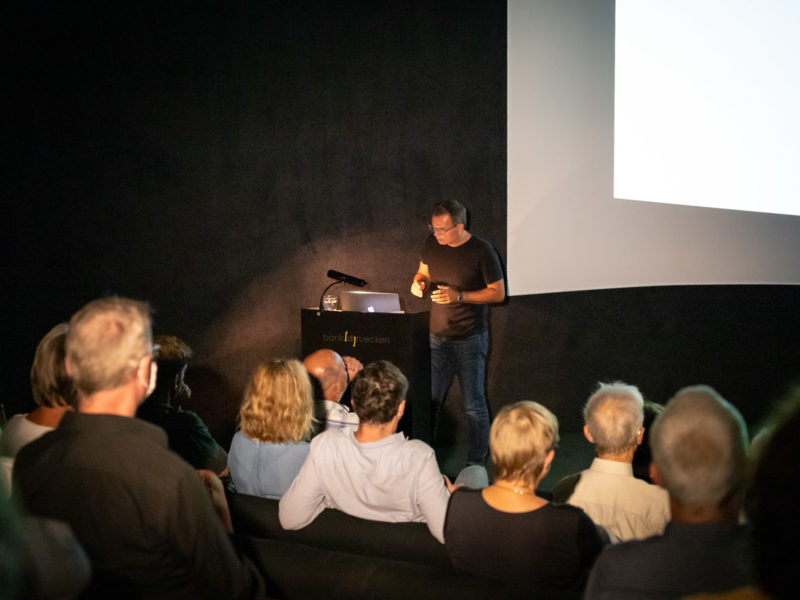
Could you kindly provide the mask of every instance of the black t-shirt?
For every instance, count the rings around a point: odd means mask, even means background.
[[[449,502],[444,529],[446,548],[453,564],[461,569],[503,581],[531,583],[553,589],[579,589],[584,587],[589,570],[604,546],[594,522],[579,508],[569,505],[547,504],[536,510],[523,513],[508,513],[494,509],[485,502],[480,490],[467,490],[462,488],[453,493]]]
[[[474,235],[464,244],[454,247],[439,244],[432,234],[425,242],[421,255],[421,261],[427,265],[431,279],[431,290],[439,283],[467,292],[485,288],[489,284],[503,279],[503,273],[496,251],[488,242]],[[444,305],[432,303],[430,317],[430,333],[447,337],[464,337],[485,331],[488,327],[488,306],[484,304],[457,303]]]
[[[263,598],[263,583],[249,560],[240,559],[209,499],[208,491],[190,466],[167,448],[166,434],[157,427],[138,419],[110,414],[89,414],[66,412],[58,428],[23,447],[16,458],[14,492],[31,514],[63,521],[69,524],[92,562],[93,580],[87,598],[234,598]]]

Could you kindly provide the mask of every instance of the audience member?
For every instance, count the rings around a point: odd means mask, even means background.
[[[443,543],[443,526],[447,502],[454,485],[441,475],[432,447],[419,440],[409,440],[395,430],[404,413],[408,381],[399,369],[389,361],[375,361],[357,374],[352,383],[352,405],[360,420],[356,432],[349,429],[327,430],[312,440],[309,456],[289,489],[280,501],[279,514],[281,525],[286,529],[300,529],[312,522],[325,508],[335,508],[354,516],[384,522],[426,522],[432,534]]]
[[[505,406],[495,418],[490,431],[490,452],[496,479],[492,485],[482,490],[457,489],[450,499],[444,529],[447,550],[455,567],[501,580],[535,583],[547,588],[581,588],[585,583],[587,574],[603,545],[603,540],[593,522],[578,508],[566,505],[555,505],[536,495],[536,487],[548,472],[558,438],[558,423],[556,417],[540,403],[525,401]]]
[[[636,449],[633,458],[633,473],[635,477],[648,483],[652,483],[650,476],[650,464],[652,461],[652,454],[650,446],[649,438],[653,422],[664,410],[664,406],[658,403],[650,401],[645,399],[643,408],[644,410],[644,416],[643,425],[644,433],[642,441]]]
[[[61,323],[50,330],[39,343],[36,349],[30,375],[32,395],[37,406],[31,413],[15,415],[7,422],[0,437],[0,455],[13,458],[23,446],[57,427],[66,411],[73,410],[76,399],[71,383],[64,366],[65,348],[68,327],[67,323]]]
[[[305,358],[303,363],[310,376],[316,379],[319,384],[319,396],[315,398],[319,408],[318,415],[323,421],[325,429],[358,428],[358,416],[341,403],[342,398],[348,386],[350,378],[354,377],[364,366],[354,357],[343,357],[331,349],[321,349],[314,352]]]
[[[66,413],[58,428],[24,447],[17,456],[14,492],[32,514],[68,522],[91,559],[94,572],[89,597],[186,598],[250,598],[263,596],[263,583],[250,563],[239,558],[197,472],[167,448],[166,434],[157,427],[134,418],[137,407],[155,387],[156,367],[152,354],[149,305],[122,298],[105,298],[89,303],[72,317],[66,343],[66,368],[79,394],[78,413]]]
[[[797,461],[800,456],[800,388],[795,388],[784,402],[772,413],[770,430],[756,457],[748,515],[752,524],[755,577],[759,589],[775,600],[787,600],[800,598],[800,551],[797,546],[800,535],[800,513],[797,504],[800,493],[800,481],[797,476]]]
[[[169,448],[180,456],[196,469],[208,469],[217,474],[224,474],[227,469],[227,454],[212,436],[202,419],[193,411],[183,409],[181,402],[190,400],[191,390],[185,381],[185,373],[193,353],[188,345],[175,336],[162,335],[154,337],[155,356],[158,366],[155,392],[137,409],[137,417],[159,426],[167,433]]]
[[[615,545],[606,549],[598,559],[591,573],[586,593],[586,599],[675,598],[690,594],[724,591],[752,583],[752,569],[746,529],[737,523],[741,504],[746,458],[746,429],[740,413],[715,391],[707,386],[695,386],[679,391],[654,423],[651,437],[653,460],[651,474],[654,481],[667,489],[670,499],[671,519],[663,535]]]
[[[800,487],[796,473],[797,458],[800,453],[800,387],[794,389],[771,412],[750,445],[750,472],[746,511],[751,524],[755,585],[717,594],[692,595],[685,600],[794,600],[800,597],[800,553],[797,542],[800,531],[800,513],[797,509],[797,499],[800,494]]]
[[[600,384],[584,406],[584,434],[587,440],[594,445],[597,456],[589,468],[581,473],[568,502],[581,508],[598,525],[604,528],[612,543],[643,538],[662,533],[670,517],[668,494],[664,489],[634,478],[632,465],[633,457],[643,438],[643,398],[637,387],[619,382],[609,384]]]
[[[308,454],[313,420],[313,402],[310,379],[302,363],[293,359],[285,360],[272,360],[258,367],[246,389],[239,414],[240,430],[234,435],[229,455],[229,465],[232,478],[238,492],[275,499],[280,499],[291,484]]]
[[[7,600],[23,599],[30,600],[67,600],[77,597],[88,585],[91,574],[90,562],[83,549],[66,523],[49,519],[20,515],[14,502],[9,501],[4,490],[0,490],[0,598]]]

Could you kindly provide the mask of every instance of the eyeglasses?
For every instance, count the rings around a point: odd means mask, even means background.
[[[449,231],[450,230],[456,227],[459,224],[456,224],[450,227],[446,228],[437,228],[430,224],[428,224],[428,227],[431,233],[442,235]]]

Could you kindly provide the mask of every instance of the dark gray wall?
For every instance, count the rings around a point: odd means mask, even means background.
[[[192,377],[196,407],[223,439],[231,433],[239,395],[250,372],[262,358],[299,354],[299,308],[316,305],[330,267],[368,279],[371,289],[400,291],[407,311],[424,310],[425,304],[407,294],[432,204],[444,198],[458,198],[471,209],[473,231],[493,240],[504,258],[506,233],[505,2],[462,1],[452,2],[256,2],[230,6],[226,3],[9,3],[4,10],[5,37],[9,45],[3,196],[6,201],[6,263],[2,399],[10,413],[29,409],[28,368],[38,338],[89,300],[109,292],[149,300],[155,308],[155,330],[184,337],[197,351]],[[489,387],[492,408],[523,398],[539,399],[555,410],[565,428],[578,428],[580,405],[596,380],[621,378],[641,385],[646,395],[661,401],[683,384],[705,382],[715,385],[754,420],[798,372],[796,288],[693,287],[603,291],[518,297],[494,309]],[[463,425],[453,410],[449,439],[463,439]]]

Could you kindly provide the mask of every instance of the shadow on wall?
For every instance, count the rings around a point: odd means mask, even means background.
[[[220,374],[207,367],[192,367],[187,371],[186,380],[192,391],[192,395],[189,401],[183,405],[184,409],[191,410],[199,414],[206,424],[215,440],[227,451],[230,447],[232,438],[237,428],[237,416],[241,398],[241,394],[237,393]]]
[[[368,280],[367,290],[400,292],[402,306],[408,311],[426,310],[407,292],[417,265],[419,239],[398,228],[388,228],[376,232],[349,234],[345,239],[332,237],[299,247],[285,263],[253,279],[248,286],[232,298],[226,311],[206,329],[199,344],[190,370],[193,393],[199,399],[195,409],[207,423],[212,433],[220,432],[220,443],[231,436],[235,428],[235,418],[244,389],[251,375],[262,362],[279,357],[299,358],[301,342],[300,309],[318,306],[321,291],[332,281],[326,277],[327,270],[332,268]],[[343,288],[337,285],[330,290],[334,292]]]

